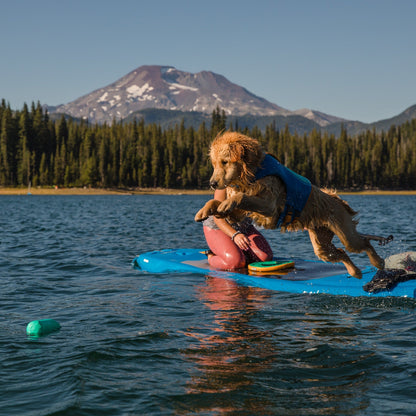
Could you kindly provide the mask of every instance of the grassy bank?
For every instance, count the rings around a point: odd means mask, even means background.
[[[110,189],[94,188],[65,188],[43,187],[37,187],[35,188],[31,188],[30,193],[33,195],[141,195],[151,194],[162,195],[209,195],[213,193],[213,191],[207,190],[193,190],[175,189],[153,188],[144,188],[124,189],[114,188]],[[355,192],[347,191],[337,191],[341,195],[416,195],[416,190],[397,191],[385,190],[368,190]],[[28,195],[28,188],[14,188],[0,187],[0,195]]]
[[[175,195],[212,194],[212,191],[206,190],[192,190],[174,189],[152,188],[144,188],[124,189],[114,188],[110,189],[94,188],[65,188],[43,187],[30,188],[30,194],[33,195],[133,195],[140,194]],[[28,188],[22,188],[0,187],[0,195],[28,195]]]

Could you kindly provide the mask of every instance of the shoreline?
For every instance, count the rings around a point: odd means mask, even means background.
[[[106,189],[98,188],[89,188],[85,187],[81,188],[65,188],[43,187],[37,187],[31,188],[29,193],[28,189],[22,188],[0,187],[0,196],[3,195],[210,195],[214,192],[211,190],[185,189],[146,188],[135,188],[131,189],[117,188],[110,188]],[[388,190],[366,190],[362,191],[336,191],[340,195],[416,195],[416,190],[404,190],[400,191]]]
[[[45,187],[33,187],[29,190],[25,188],[0,187],[0,196],[3,195],[208,195],[213,192],[209,190],[185,189],[144,188],[134,188],[130,189],[120,188],[100,188],[78,187],[65,188]]]

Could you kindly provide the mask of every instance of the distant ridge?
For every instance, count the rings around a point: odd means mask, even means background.
[[[240,128],[247,128],[251,129],[256,126],[264,132],[267,126],[274,124],[275,128],[283,131],[287,126],[290,133],[296,132],[300,134],[307,133],[315,129],[319,130],[322,128],[315,122],[299,115],[292,115],[284,116],[280,115],[272,116],[260,116],[245,115],[241,116],[228,116],[226,125],[227,129],[231,124],[234,129],[237,125]],[[175,124],[181,124],[183,120],[186,127],[192,126],[197,130],[203,121],[208,124],[213,120],[211,114],[206,114],[198,112],[184,112],[176,110],[147,109],[134,113],[125,119],[126,123],[135,120],[143,120],[146,124],[153,123],[160,125],[163,129],[175,126]]]
[[[249,115],[239,116],[227,116],[227,127],[231,125],[235,128],[237,124],[239,128],[247,128],[251,129],[255,126],[264,132],[267,126],[274,125],[276,129],[283,130],[287,128],[291,134],[296,132],[299,134],[309,133],[314,129],[333,134],[338,138],[342,127],[347,131],[349,135],[355,135],[375,128],[376,132],[387,131],[394,125],[399,126],[412,120],[416,120],[416,104],[401,113],[397,116],[373,123],[365,123],[357,121],[349,121],[337,122],[322,126],[310,119],[297,115],[292,114],[287,116],[275,115],[277,116],[253,116]],[[211,116],[203,113],[174,111],[153,109],[147,109],[133,114],[126,119],[127,122],[142,119],[147,123],[155,123],[160,125],[164,128],[171,127],[182,122],[187,126],[193,126],[196,130],[204,120],[208,124],[211,120]]]
[[[416,119],[416,105],[413,105],[402,112],[398,115],[387,119],[380,120],[376,122],[370,123],[365,123],[358,121],[346,121],[341,123],[339,122],[333,123],[325,127],[323,130],[333,134],[338,135],[340,131],[342,125],[347,131],[350,135],[355,135],[363,132],[367,130],[371,130],[375,129],[376,132],[387,131],[394,125],[399,126],[406,123],[412,120]]]

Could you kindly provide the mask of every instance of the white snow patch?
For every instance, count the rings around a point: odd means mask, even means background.
[[[309,119],[313,120],[315,116],[315,115],[311,110],[303,114],[303,116]]]
[[[127,88],[126,90],[128,94],[128,98],[142,98],[143,100],[148,99],[149,95],[145,95],[146,92],[151,92],[154,88],[147,83],[145,83],[142,87],[136,86],[138,85],[133,85]]]
[[[169,67],[170,68],[164,67],[162,68],[161,69],[161,73],[164,74],[172,72],[176,71],[175,70],[175,68]]]
[[[174,89],[178,89],[194,91],[198,91],[198,88],[188,86],[180,84],[174,83],[170,83],[169,89],[173,90]]]
[[[217,100],[222,102],[223,100],[216,94],[212,94],[213,97]]]
[[[99,103],[102,102],[106,101],[108,96],[108,92],[105,92],[98,100],[97,102]]]
[[[107,111],[107,106],[103,106],[101,107],[103,111]]]
[[[147,95],[147,94],[139,98],[139,101],[151,101],[155,100],[155,97],[151,95]]]

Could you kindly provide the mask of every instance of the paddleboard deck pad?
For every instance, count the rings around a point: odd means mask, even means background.
[[[391,296],[416,298],[416,279],[399,283],[394,288],[376,293],[371,293],[364,290],[363,286],[370,282],[377,272],[377,268],[369,267],[362,270],[362,279],[353,278],[347,273],[343,264],[339,263],[334,264],[316,260],[274,258],[275,261],[283,262],[294,261],[294,267],[284,270],[279,270],[274,274],[266,274],[260,273],[256,275],[246,269],[241,269],[234,271],[225,271],[213,269],[208,263],[205,249],[168,249],[143,253],[134,258],[132,264],[135,268],[152,273],[195,273],[234,280],[241,285],[291,293],[306,293],[313,294],[322,293],[334,295],[381,297]]]
[[[287,269],[293,268],[295,264],[294,265],[294,261],[290,261],[286,260],[284,261],[270,260],[272,261],[256,262],[248,264],[248,269],[249,273],[257,274],[261,273],[262,274],[272,274],[281,270],[283,273],[287,273]]]

